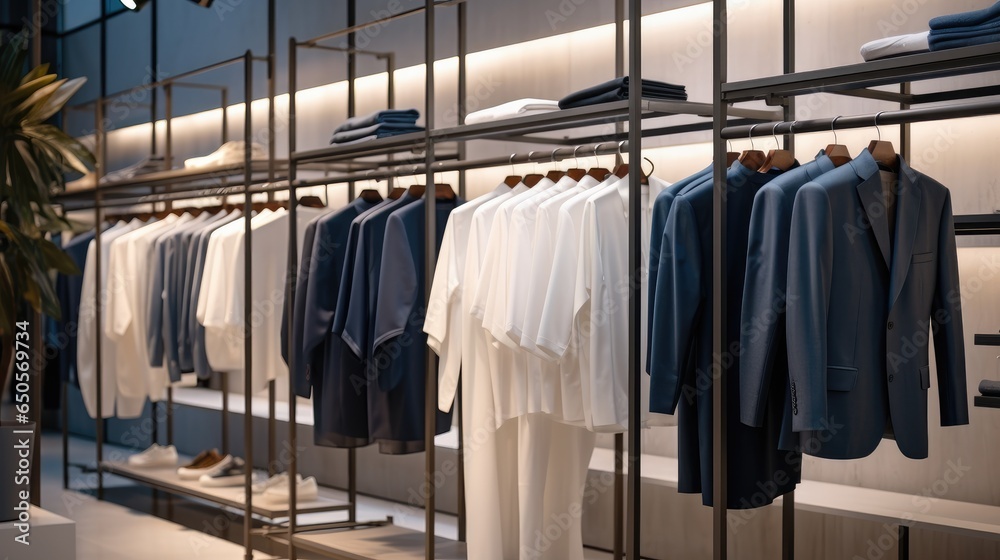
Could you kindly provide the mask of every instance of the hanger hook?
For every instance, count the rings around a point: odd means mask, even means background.
[[[516,174],[513,161],[516,155],[516,153],[512,153],[509,158],[509,164],[511,167],[511,174],[512,176]]]
[[[789,134],[794,135],[794,127],[797,123],[797,120],[794,120],[790,123],[789,128]]]
[[[731,139],[727,139],[727,143],[728,151],[732,152],[733,150],[732,146]]]
[[[756,127],[761,123],[756,123],[758,124],[751,125],[748,136],[749,139],[751,144],[751,150],[755,150],[755,148],[753,140],[753,132]]]
[[[887,111],[880,111],[875,115],[874,120],[874,125],[876,129],[878,138],[878,141],[881,141],[881,135],[880,130],[878,124],[878,120],[881,115]]]
[[[842,117],[839,115],[835,117],[834,117],[831,123],[831,130],[834,136],[834,144],[838,146],[839,143],[835,126],[837,120]]]
[[[776,133],[776,129],[777,129],[779,125],[784,123],[784,121],[776,123],[775,124],[772,128],[772,136],[775,141],[776,145],[776,149],[781,149],[780,144],[777,138]]]
[[[650,163],[651,168],[649,173],[645,174],[646,178],[652,176],[654,171],[655,171],[655,165],[647,156],[646,158],[644,155],[642,159]],[[641,161],[640,163],[640,172],[641,170]]]
[[[618,154],[623,157],[623,147],[627,140],[623,140],[618,143]]]
[[[528,161],[532,163],[533,164],[532,171],[536,171],[537,169],[537,162],[533,161],[533,155],[536,151],[529,151],[528,156]]]
[[[552,151],[551,156],[551,163],[555,164],[557,163],[556,154],[559,148],[557,148]]]

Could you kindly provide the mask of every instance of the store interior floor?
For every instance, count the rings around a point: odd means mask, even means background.
[[[57,433],[45,433],[42,439],[42,508],[76,521],[77,560],[166,560],[203,558],[214,560],[244,560],[244,550],[242,545],[243,517],[235,512],[221,512],[217,507],[161,493],[156,494],[148,488],[114,476],[105,476],[105,501],[95,499],[97,474],[70,467],[70,490],[63,490],[61,438]],[[424,526],[423,510],[361,495],[358,501],[358,520],[383,519],[392,514],[395,524],[421,531]],[[93,465],[95,461],[94,442],[85,439],[69,438],[70,462]],[[265,560],[285,557],[287,548],[262,540],[254,555],[254,559]],[[457,520],[454,516],[438,513],[436,534],[453,539],[457,537]],[[586,549],[586,560],[608,560],[612,555],[602,551]],[[345,514],[334,514],[321,520],[343,520]],[[299,552],[297,557],[304,560],[321,557]],[[321,521],[300,516],[300,523]],[[105,446],[106,453],[115,447]]]

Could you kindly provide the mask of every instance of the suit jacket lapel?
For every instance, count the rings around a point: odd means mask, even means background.
[[[890,310],[894,304],[900,293],[910,267],[916,231],[919,225],[919,212],[921,204],[922,194],[916,175],[900,157],[899,191],[897,197],[897,226],[895,248],[892,261],[890,280]]]
[[[887,269],[891,269],[891,253],[888,221],[879,174],[877,172],[866,178],[856,187],[867,216],[868,221],[877,241],[886,265]]]

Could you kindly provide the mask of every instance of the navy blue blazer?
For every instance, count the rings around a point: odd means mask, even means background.
[[[781,424],[780,449],[797,449],[798,439],[792,430],[785,330],[786,287],[789,240],[788,235],[795,195],[800,187],[834,168],[834,163],[821,151],[815,160],[783,174],[762,187],[754,198],[748,237],[748,244],[740,336],[740,418],[743,423],[757,427],[776,422]]]
[[[709,181],[677,196],[670,210],[658,269],[656,306],[654,317],[650,388],[650,411],[671,414],[678,411],[679,492],[701,493],[706,506],[713,502],[713,357],[712,353],[713,203],[713,184]],[[794,451],[779,451],[778,425],[758,429],[739,422],[739,359],[727,369],[729,484],[727,506],[734,509],[746,509],[769,504],[778,496],[793,490],[800,477],[801,455]],[[756,173],[736,161],[727,174],[727,272],[725,281],[728,303],[727,344],[738,343],[750,217],[754,198],[759,189],[780,173]]]
[[[879,170],[867,149],[852,161],[803,186],[796,195],[791,223],[788,280],[787,335],[794,429],[815,442],[805,448],[808,453],[827,458],[854,459],[871,454],[884,434],[893,435],[904,456],[916,459],[928,456],[927,393],[930,383],[928,345],[934,342],[942,426],[968,424],[968,408],[960,289],[950,193],[942,184],[911,169],[900,157],[895,233],[890,233]]]

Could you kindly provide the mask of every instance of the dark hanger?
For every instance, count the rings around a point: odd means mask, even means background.
[[[298,204],[301,206],[313,208],[323,208],[326,206],[320,198],[316,196],[305,196],[300,198]],[[375,192],[377,195],[378,193],[376,190]],[[379,200],[381,197],[379,194]]]
[[[580,181],[583,177],[587,175],[587,170],[577,167],[567,169],[566,174],[576,181]],[[582,147],[578,146],[574,148],[573,155],[576,165],[578,165],[577,155],[577,151]]]
[[[359,193],[358,197],[369,203],[376,203],[380,202],[384,200],[381,194],[378,190],[374,189],[364,189]]]
[[[836,121],[842,117],[838,116],[833,119],[831,125],[831,129],[834,135],[834,143],[827,145],[824,151],[826,156],[830,159],[834,166],[838,167],[847,163],[853,160],[847,147],[838,143],[838,141],[835,126]]]
[[[788,150],[777,148],[769,151],[764,162],[758,170],[759,172],[766,173],[773,169],[777,169],[781,171],[786,171],[795,165],[795,159],[794,154]],[[772,130],[772,135],[776,143],[776,146],[780,146],[775,132],[777,127],[780,123],[776,123]],[[791,133],[794,126],[794,121],[790,127],[789,132]]]
[[[878,118],[884,111],[877,113],[874,120],[879,139],[871,141],[867,149],[881,169],[895,173],[899,172],[899,159],[892,143],[881,139],[880,130],[878,126]]]
[[[611,171],[605,168],[601,167],[593,167],[588,170],[587,174],[593,177],[599,181],[603,181],[611,175]],[[594,148],[594,154],[595,160],[598,156],[598,152],[601,144],[597,144]]]
[[[513,160],[516,154],[511,154],[509,159],[509,163],[511,167],[512,174],[507,176],[504,180],[504,182],[508,187],[513,188],[517,186],[522,181],[522,177],[514,174]]]
[[[566,176],[566,172],[562,171],[558,169],[554,169],[546,173],[545,177],[553,182],[557,182]],[[557,149],[553,150],[551,156],[551,161],[554,165],[557,163],[556,156]]]
[[[741,155],[739,156],[738,161],[748,169],[757,170],[762,166],[766,158],[765,154],[762,151],[754,149],[753,140],[752,136],[754,128],[759,125],[759,123],[751,126],[749,136],[751,144],[751,149],[743,151]]]
[[[623,178],[629,174],[629,164],[623,163],[617,165],[612,174],[620,178]],[[641,184],[648,185],[649,183],[649,177],[643,172],[641,175]],[[622,141],[618,144],[619,156],[623,156],[622,151],[623,146],[626,141]],[[643,158],[647,161],[652,165],[652,161],[647,158]],[[642,171],[640,165],[640,173]]]

